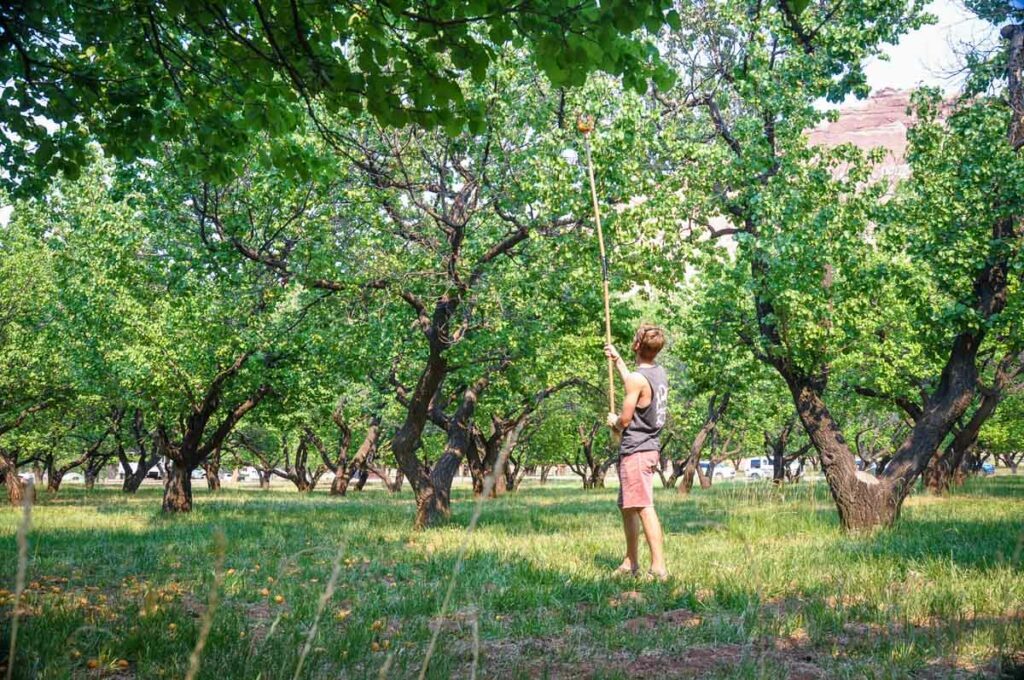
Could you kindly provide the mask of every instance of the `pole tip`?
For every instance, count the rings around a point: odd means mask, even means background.
[[[595,121],[593,116],[588,114],[580,114],[577,119],[577,129],[580,133],[587,134],[593,131],[595,126]]]

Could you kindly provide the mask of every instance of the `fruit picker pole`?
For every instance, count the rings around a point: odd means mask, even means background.
[[[594,128],[594,117],[587,115],[581,115],[577,121],[577,128],[583,135],[586,154],[589,182],[600,252],[603,292],[605,332],[605,344],[612,345],[610,314],[609,289],[609,271],[596,188],[589,137]],[[608,388],[609,412],[616,413],[614,383],[614,359],[608,358]]]

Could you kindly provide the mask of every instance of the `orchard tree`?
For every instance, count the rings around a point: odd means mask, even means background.
[[[978,445],[981,449],[994,455],[997,461],[1009,469],[1012,474],[1016,475],[1020,464],[1024,459],[1024,392],[1018,391],[1006,398],[1000,409],[982,428]]]
[[[677,34],[675,58],[695,73],[689,84],[659,96],[677,121],[679,178],[688,193],[680,200],[684,234],[693,224],[712,239],[733,238],[737,247],[733,264],[705,273],[716,280],[726,320],[755,356],[784,380],[803,426],[816,449],[843,525],[852,529],[889,524],[897,518],[902,502],[975,394],[978,350],[1006,303],[1015,242],[1019,241],[1020,161],[1006,138],[1012,117],[1006,105],[990,99],[964,105],[943,127],[936,119],[936,106],[921,107],[909,154],[913,173],[900,219],[886,219],[876,210],[887,187],[870,182],[870,165],[853,147],[809,148],[802,133],[823,117],[813,104],[820,96],[839,101],[848,94],[866,92],[861,61],[921,22],[920,6],[890,2],[871,5],[875,21],[865,22],[867,7],[859,3],[820,3],[803,14],[818,28],[804,40],[794,36],[783,15],[772,15],[759,6],[713,5],[693,8],[693,28]],[[877,479],[858,476],[850,446],[825,400],[830,379],[851,367],[845,360],[868,353],[900,357],[902,332],[911,299],[934,303],[934,294],[945,294],[948,305],[924,327],[932,335],[922,343],[930,353],[918,370],[926,376],[937,363],[939,380],[926,386],[924,412]],[[938,287],[936,272],[945,272],[945,287]]]
[[[149,473],[161,460],[161,450],[155,445],[154,432],[146,426],[145,416],[141,408],[135,406],[130,416],[130,422],[125,425],[126,416],[121,419],[121,434],[116,453],[123,477],[122,490],[126,493],[135,493]]]
[[[0,300],[4,301],[0,316],[0,377],[0,473],[11,505],[21,505],[25,491],[25,484],[18,474],[18,467],[26,462],[24,443],[18,436],[20,429],[33,423],[68,396],[66,355],[58,350],[67,330],[59,311],[58,291],[51,253],[40,240],[40,226],[22,205],[13,214],[10,223],[0,231]]]
[[[86,7],[68,3],[8,4],[0,8],[0,64],[3,176],[4,183],[27,193],[48,176],[61,171],[74,179],[88,164],[87,142],[97,139],[109,156],[119,158],[158,157],[165,142],[185,142],[188,148],[182,159],[211,179],[224,180],[239,170],[234,152],[266,133],[282,136],[302,123],[314,127],[323,139],[335,144],[349,134],[332,123],[337,114],[366,112],[384,126],[442,127],[453,134],[467,125],[478,133],[487,127],[488,105],[469,90],[486,81],[503,45],[517,45],[530,55],[531,70],[544,74],[554,87],[580,86],[595,69],[622,76],[627,85],[642,91],[649,76],[669,84],[672,73],[658,60],[658,51],[637,32],[644,27],[655,31],[667,22],[678,26],[678,16],[668,0],[611,0],[582,7],[551,0],[512,4],[498,1],[385,3],[362,5],[236,0],[214,3],[179,0],[158,4],[94,3]],[[303,160],[282,156],[280,166],[300,167]]]
[[[388,310],[387,319],[397,319],[420,340],[411,343],[408,330],[396,330],[389,345],[403,348],[391,358],[394,390],[406,413],[390,444],[390,451],[417,494],[417,526],[424,526],[448,515],[451,481],[474,441],[471,426],[479,399],[493,375],[509,376],[508,366],[531,354],[545,332],[578,327],[598,299],[595,288],[574,296],[569,275],[583,257],[592,258],[592,242],[580,216],[587,213],[580,168],[567,162],[561,152],[577,139],[561,125],[572,105],[512,55],[491,73],[494,80],[479,90],[489,103],[487,125],[482,131],[453,138],[415,128],[387,131],[366,119],[353,119],[345,161],[324,211],[334,210],[337,218],[327,221],[304,220],[302,205],[289,212],[297,217],[282,229],[261,231],[211,220],[216,237],[283,280],[300,282],[310,290],[373,299]],[[623,96],[613,83],[595,83],[592,97],[618,98],[615,110],[623,114],[602,131],[611,142],[632,127],[638,100]],[[623,195],[638,182],[635,167],[623,153],[613,171],[601,178],[614,194]],[[449,439],[438,460],[426,466],[418,454],[426,426],[437,422]],[[539,392],[573,377],[552,375],[553,380],[524,388],[517,399],[525,404]],[[483,435],[499,443],[511,430],[504,421],[519,418],[514,412]],[[565,300],[541,299],[548,289]],[[540,315],[552,309],[553,319]]]

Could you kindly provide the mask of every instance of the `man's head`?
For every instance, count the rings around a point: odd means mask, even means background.
[[[665,342],[664,332],[659,327],[645,323],[640,325],[635,334],[632,346],[632,349],[636,355],[637,359],[644,362],[652,362],[664,346]]]

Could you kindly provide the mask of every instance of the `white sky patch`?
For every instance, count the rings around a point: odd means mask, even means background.
[[[959,73],[964,63],[960,54],[966,44],[990,46],[998,39],[998,27],[977,18],[962,6],[959,0],[937,0],[928,5],[927,11],[937,18],[937,23],[925,26],[904,36],[897,45],[886,47],[883,51],[889,58],[888,62],[878,58],[870,59],[864,68],[872,91],[886,88],[909,90],[923,85],[939,87],[949,94],[957,93],[964,81],[963,74]]]
[[[0,226],[5,227],[7,226],[10,220],[13,210],[13,206],[8,205],[6,206],[0,206]]]

